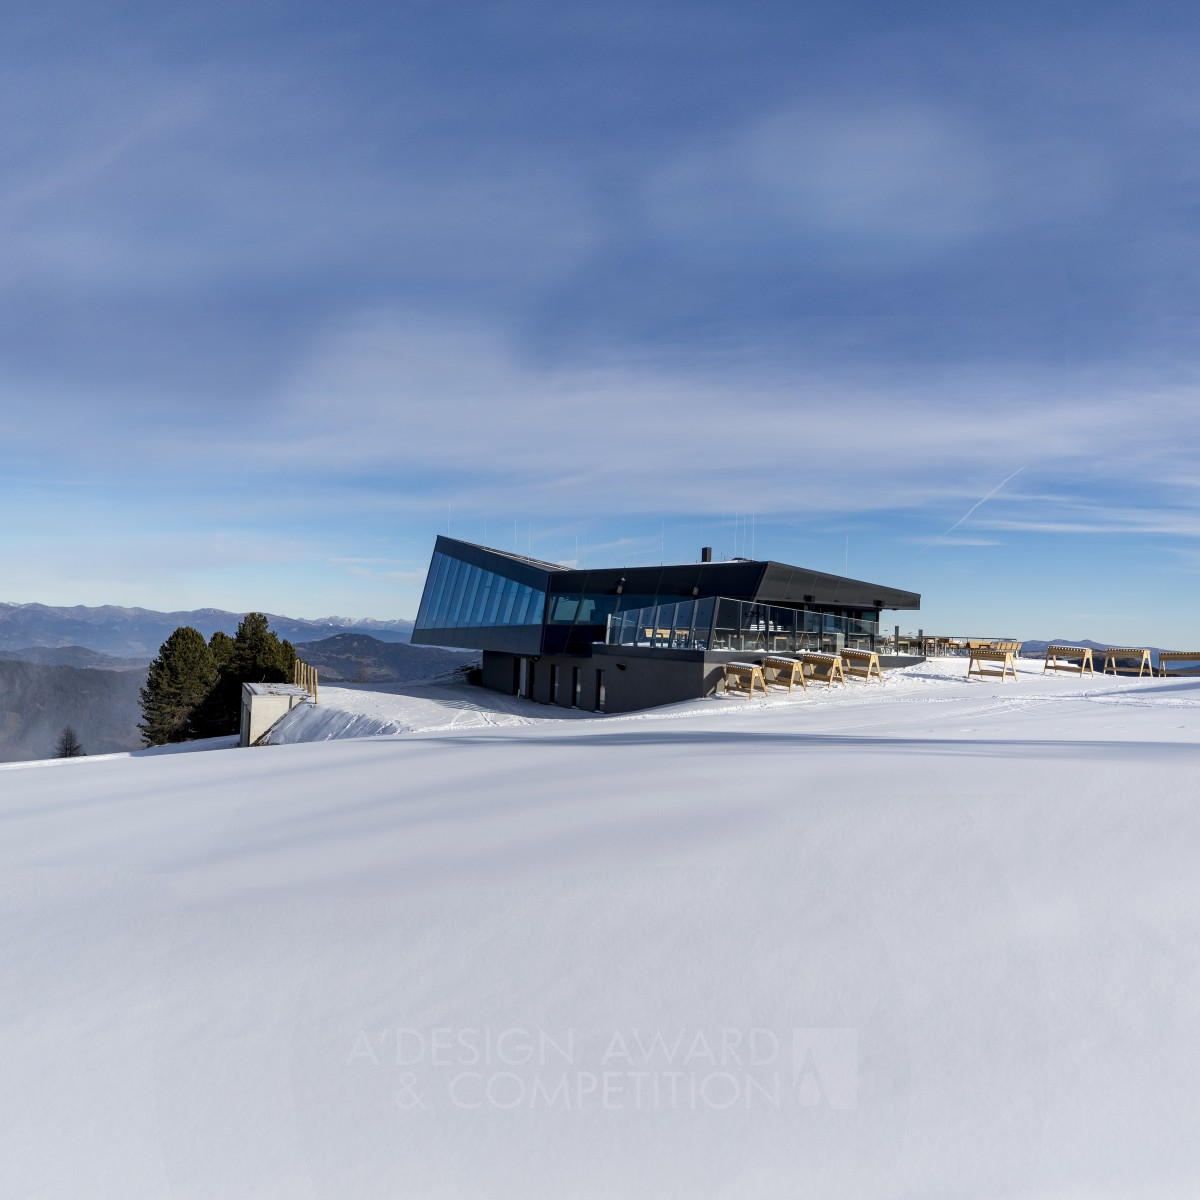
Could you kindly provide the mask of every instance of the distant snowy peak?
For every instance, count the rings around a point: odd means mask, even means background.
[[[345,617],[336,615],[311,619],[306,623],[316,627],[325,627],[334,626],[340,629],[411,629],[413,625],[413,620],[401,618],[391,619],[359,618]],[[278,618],[285,621],[289,618]]]

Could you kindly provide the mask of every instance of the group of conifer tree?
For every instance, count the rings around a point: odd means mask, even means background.
[[[147,747],[200,738],[222,736],[239,731],[241,688],[244,682],[291,682],[296,654],[292,644],[269,629],[266,615],[252,612],[243,617],[233,638],[218,630],[207,643],[201,633],[190,626],[179,627],[167,638],[150,667],[146,684],[139,693],[143,718],[138,727]]]

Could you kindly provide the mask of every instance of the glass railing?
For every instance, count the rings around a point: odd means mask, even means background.
[[[793,609],[722,597],[710,597],[614,613],[608,620],[606,642],[611,645],[683,650],[724,650],[744,652],[791,653],[802,651],[837,652],[846,648],[877,649],[880,638],[876,624],[814,611]]]

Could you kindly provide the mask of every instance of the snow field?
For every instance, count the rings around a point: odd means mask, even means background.
[[[1186,1196],[1200,1173],[1194,1081],[1200,1064],[1200,893],[1194,883],[1199,846],[1200,682],[1040,678],[1024,670],[1019,684],[966,683],[956,660],[791,700],[712,700],[629,718],[568,716],[482,693],[321,696],[328,712],[385,720],[409,733],[200,754],[115,758],[5,773],[0,784],[0,1128],[0,1194],[20,1196],[459,1197]]]

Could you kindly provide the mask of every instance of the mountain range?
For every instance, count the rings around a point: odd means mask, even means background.
[[[48,666],[61,666],[107,670],[145,670],[153,656],[147,653],[129,656],[112,655],[83,646],[70,645],[53,647],[39,646],[30,646],[13,649],[0,650],[0,662],[20,662]]]
[[[31,648],[81,647],[120,657],[131,657],[148,662],[171,633],[180,626],[191,626],[208,638],[218,630],[234,635],[243,614],[211,608],[170,612],[107,605],[58,607],[34,603],[24,604],[0,603],[0,651],[25,651]],[[384,642],[408,642],[414,622],[406,619],[381,620],[336,617],[304,619],[267,613],[272,631],[293,642],[309,641],[344,633],[366,633]]]

